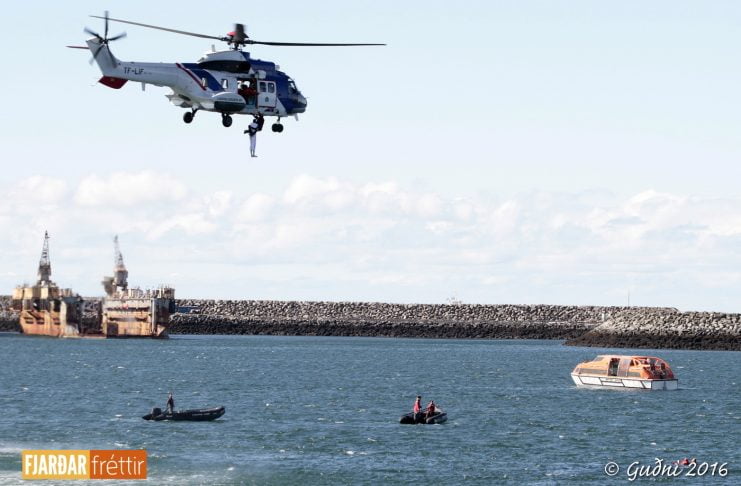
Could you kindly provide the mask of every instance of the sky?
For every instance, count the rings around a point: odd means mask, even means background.
[[[101,295],[101,278],[113,271],[113,235],[118,235],[132,284],[146,288],[170,283],[181,298],[203,298],[443,303],[453,298],[464,303],[669,306],[684,310],[741,312],[741,145],[740,3],[732,1],[535,1],[286,1],[263,4],[224,1],[213,5],[183,0],[150,6],[148,2],[16,2],[4,8],[0,38],[4,47],[0,138],[3,155],[0,188],[0,294],[34,280],[45,229],[50,232],[53,280],[84,295]],[[200,112],[191,125],[182,123],[182,110],[167,102],[168,89],[129,83],[117,92],[97,83],[100,73],[85,51],[64,47],[85,42],[84,26],[101,32],[104,8],[114,17],[211,35],[223,35],[240,21],[255,40],[313,42],[385,42],[387,47],[343,48],[286,48],[251,45],[251,56],[278,63],[308,98],[308,109],[298,120],[286,119],[284,133],[261,132],[257,142],[258,158],[249,158],[246,117],[236,117],[232,128],[222,128],[218,114]],[[123,61],[194,62],[212,46],[209,40],[112,23],[111,34],[127,31],[128,37],[111,44],[114,54]]]

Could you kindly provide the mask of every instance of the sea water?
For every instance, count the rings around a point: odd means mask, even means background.
[[[437,484],[559,484],[576,481],[585,484],[626,483],[630,464],[654,466],[659,458],[665,465],[685,457],[696,457],[699,462],[726,464],[726,476],[680,477],[684,484],[741,484],[741,352],[658,350],[615,350],[566,347],[559,341],[495,340],[447,340],[362,338],[238,336],[174,336],[168,340],[64,340],[0,333],[0,484],[33,484],[20,479],[22,449],[147,449],[149,484],[407,484],[413,482]],[[608,352],[657,355],[669,361],[679,379],[680,390],[672,392],[578,389],[568,376],[576,363]],[[226,406],[226,415],[214,422],[149,422],[140,418],[156,406],[164,408],[168,390],[174,393],[176,409]],[[448,413],[448,422],[440,425],[399,425],[399,417],[410,410],[418,393],[426,404],[431,398]],[[614,477],[606,476],[605,465],[614,461],[621,469]],[[75,484],[69,481],[43,481],[38,484]]]

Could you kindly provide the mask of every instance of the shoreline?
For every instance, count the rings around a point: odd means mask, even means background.
[[[558,339],[570,346],[667,349],[741,350],[741,314],[698,312],[681,312],[673,308],[532,305],[422,304],[390,304],[382,303],[179,299],[176,303],[181,311],[173,315],[168,330],[169,334],[232,334],[312,336],[351,336],[461,339]],[[18,315],[11,310],[9,296],[0,296],[0,331],[18,331]]]

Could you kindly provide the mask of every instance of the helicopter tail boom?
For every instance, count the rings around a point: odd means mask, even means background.
[[[86,41],[88,47],[93,54],[93,58],[98,65],[104,75],[109,76],[116,74],[117,67],[120,63],[111,52],[107,44],[101,42],[96,38],[91,38]]]
[[[87,39],[88,48],[94,53],[94,58],[103,76],[98,82],[114,89],[119,89],[128,81],[132,81],[159,86],[172,86],[177,78],[178,69],[175,64],[161,63],[126,62],[118,60],[111,52],[107,44],[102,43],[96,38]]]

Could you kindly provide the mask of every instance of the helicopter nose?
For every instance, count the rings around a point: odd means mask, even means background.
[[[292,111],[294,113],[304,113],[306,109],[307,103],[306,98],[301,94],[293,94],[293,101],[294,107]]]

